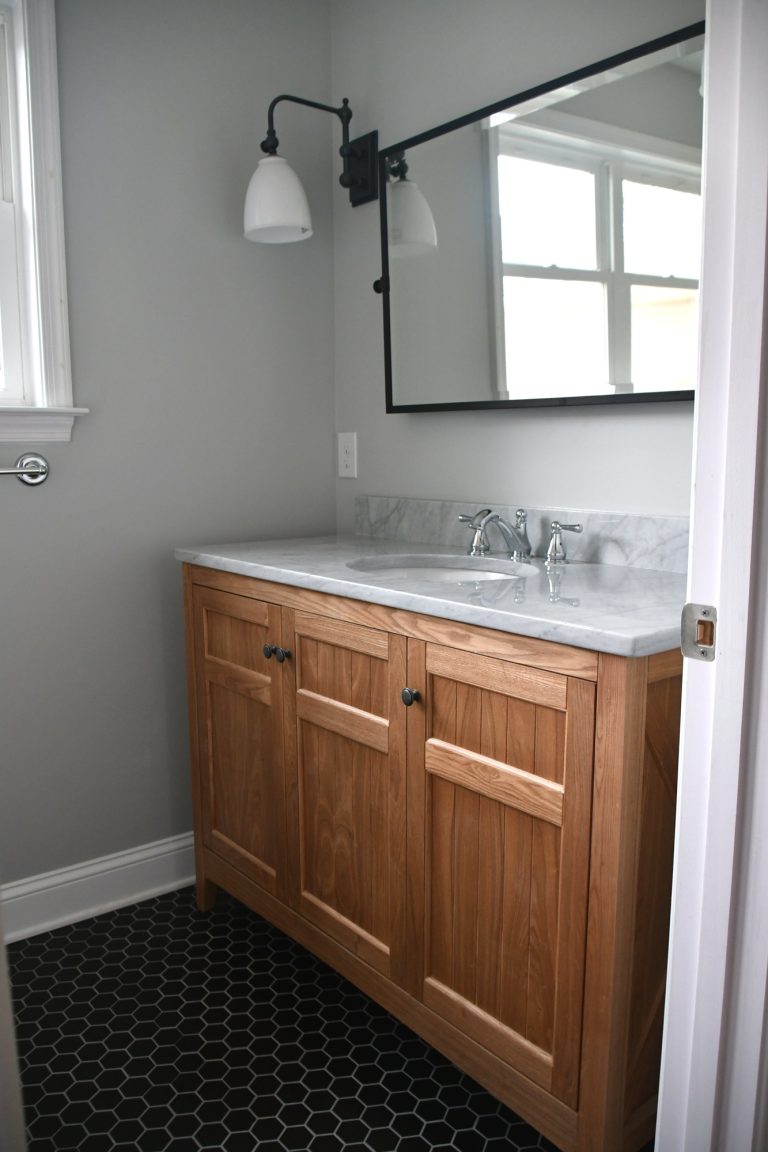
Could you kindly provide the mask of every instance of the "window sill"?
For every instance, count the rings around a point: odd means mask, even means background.
[[[32,443],[55,442],[67,442],[71,440],[72,428],[76,417],[90,412],[87,408],[60,407],[38,408],[19,406],[17,407],[0,407],[0,442]]]

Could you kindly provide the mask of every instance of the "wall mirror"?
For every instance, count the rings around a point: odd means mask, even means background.
[[[704,26],[701,22],[381,150],[379,158],[383,278],[376,284],[383,301],[387,412],[692,400],[696,375],[701,213],[702,62]]]

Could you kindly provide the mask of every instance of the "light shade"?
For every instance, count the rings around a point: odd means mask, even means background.
[[[389,251],[392,256],[403,256],[425,254],[437,250],[437,234],[431,210],[427,201],[417,184],[404,177],[388,184],[389,232]]]
[[[247,239],[263,243],[286,243],[309,238],[313,231],[308,202],[300,180],[284,158],[277,155],[267,155],[259,163],[248,185],[244,211],[244,234]]]

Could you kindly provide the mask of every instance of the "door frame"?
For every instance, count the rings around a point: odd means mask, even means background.
[[[750,818],[762,810],[768,820],[768,800],[754,770],[768,735],[768,709],[759,707],[760,649],[751,635],[766,619],[758,614],[767,541],[756,531],[763,511],[765,478],[761,463],[768,447],[764,425],[766,266],[768,181],[768,5],[762,0],[708,0],[705,66],[704,230],[700,375],[696,407],[688,600],[718,608],[715,662],[685,662],[676,852],[664,1042],[656,1148],[660,1152],[714,1152],[722,1147],[746,1152],[755,1147],[757,1116],[762,1113],[760,1083],[768,946],[765,929],[743,910],[768,883],[766,853],[750,835]]]

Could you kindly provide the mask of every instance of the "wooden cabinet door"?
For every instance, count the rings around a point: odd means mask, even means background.
[[[409,675],[425,684],[424,708],[409,717],[409,866],[414,878],[409,900],[409,922],[416,951],[412,958],[424,1003],[571,1107],[577,1103],[585,952],[595,696],[593,683],[439,645],[416,643]],[[422,725],[419,756],[410,743]]]
[[[399,696],[405,684],[405,639],[382,630],[296,611],[294,622],[295,707],[286,700],[286,741],[295,743],[296,776],[291,796],[290,817],[298,847],[291,878],[292,903],[304,917],[383,974],[400,981],[404,954],[405,831],[405,710]]]
[[[280,643],[280,609],[273,604],[205,587],[193,588],[196,689],[198,703],[200,800],[203,843],[270,893],[282,895],[285,852],[285,798],[282,735],[282,669],[274,659],[267,660],[262,650],[265,643]]]

